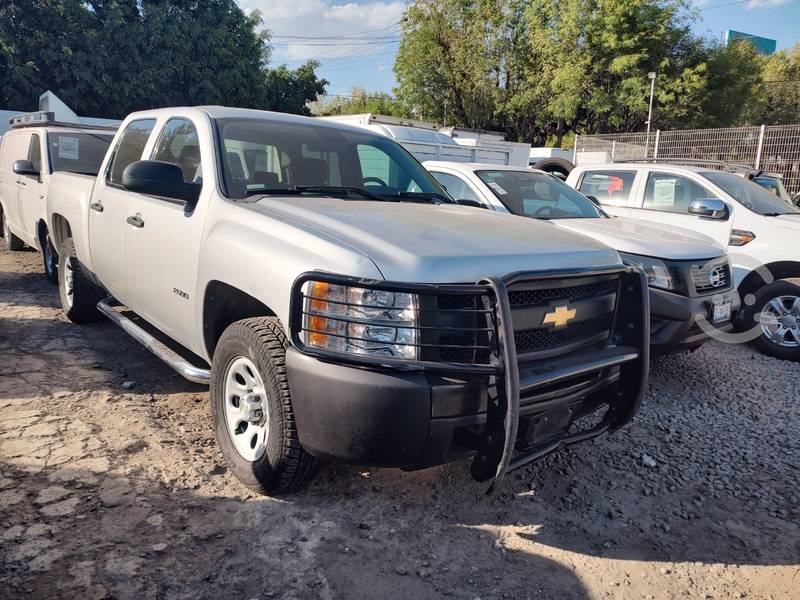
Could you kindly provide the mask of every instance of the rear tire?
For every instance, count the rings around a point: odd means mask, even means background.
[[[235,476],[247,487],[259,493],[276,495],[298,489],[312,477],[317,461],[301,447],[294,417],[285,362],[285,352],[288,342],[278,318],[266,317],[245,319],[232,324],[223,333],[214,351],[211,374],[210,391],[211,412],[217,441],[224,459]],[[253,406],[260,406],[260,420],[246,410]]]
[[[58,274],[58,255],[48,232],[45,236],[43,247],[43,258],[44,272],[47,279],[52,283],[58,285],[59,281]]]
[[[95,322],[101,319],[102,315],[97,308],[97,303],[104,298],[106,294],[88,278],[82,265],[76,255],[74,244],[72,238],[67,238],[63,243],[59,252],[58,273],[59,292],[64,313],[70,321],[79,324]]]
[[[756,292],[754,304],[746,309],[744,315],[745,328],[762,327],[762,333],[754,342],[764,353],[785,360],[800,361],[800,287],[783,279],[765,286]]]
[[[24,242],[10,231],[7,220],[4,213],[0,212],[0,220],[2,220],[2,231],[6,246],[9,251],[21,251],[24,247]]]
[[[565,159],[559,158],[545,158],[533,165],[533,168],[550,173],[562,180],[565,180],[574,168],[574,164]]]

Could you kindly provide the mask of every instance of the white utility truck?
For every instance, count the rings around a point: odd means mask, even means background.
[[[646,278],[640,269],[623,264],[616,251],[586,237],[531,220],[493,215],[456,204],[412,156],[388,137],[331,121],[243,109],[199,106],[138,112],[126,117],[96,177],[56,173],[48,197],[48,219],[59,247],[61,303],[69,319],[81,323],[107,316],[186,377],[210,384],[211,411],[219,446],[233,473],[253,489],[274,493],[293,489],[309,478],[316,459],[335,459],[367,465],[417,469],[472,455],[472,476],[486,481],[562,447],[620,428],[633,417],[645,389],[649,357],[649,310]]]
[[[38,112],[15,116],[10,119],[11,129],[4,134],[0,152],[0,216],[3,237],[9,251],[21,250],[26,244],[40,251],[43,256],[45,274],[53,283],[57,283],[57,255],[51,243],[46,216],[46,196],[54,173],[60,171],[92,175],[96,174],[117,127],[96,126],[57,122],[52,112]]]
[[[666,226],[657,227],[644,221],[627,218],[611,218],[589,199],[550,174],[532,169],[482,164],[427,162],[423,164],[452,196],[463,203],[472,203],[495,211],[543,220],[568,230],[589,236],[616,249],[626,263],[640,266],[646,273],[650,289],[651,331],[651,353],[665,353],[695,349],[700,346],[716,331],[728,331],[734,327],[732,322],[740,303],[731,281],[730,267],[723,247],[709,237],[682,228]]]
[[[649,163],[614,163],[604,165],[577,167],[570,173],[567,183],[587,195],[595,197],[608,213],[654,222],[661,226],[679,226],[708,236],[727,248],[733,272],[733,283],[742,299],[742,309],[737,324],[743,341],[751,335],[755,342],[766,353],[785,359],[800,360],[800,287],[790,280],[800,278],[800,211],[761,186],[737,174],[705,167]]]

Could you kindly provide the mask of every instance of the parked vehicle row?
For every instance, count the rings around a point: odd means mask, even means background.
[[[429,172],[393,139],[369,130],[331,121],[221,106],[146,110],[126,117],[93,173],[48,169],[44,225],[57,251],[59,292],[66,317],[80,325],[107,317],[189,380],[210,385],[210,407],[218,443],[231,471],[245,484],[264,493],[282,493],[298,488],[312,476],[317,460],[339,460],[365,465],[419,469],[470,456],[475,479],[496,481],[509,471],[561,448],[619,429],[633,418],[646,388],[651,346],[661,352],[695,348],[709,333],[696,327],[701,320],[721,333],[730,329],[739,303],[725,249],[704,235],[611,217],[585,196],[552,177],[523,167],[428,163]],[[8,202],[5,191],[0,200],[5,215]]]

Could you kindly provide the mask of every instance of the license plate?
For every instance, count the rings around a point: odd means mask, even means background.
[[[717,323],[731,320],[731,302],[730,300],[713,304],[712,309],[712,322]]]

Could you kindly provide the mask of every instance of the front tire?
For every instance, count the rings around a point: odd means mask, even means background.
[[[9,251],[21,251],[24,247],[24,242],[11,232],[6,218],[4,213],[0,212],[0,220],[2,220],[2,231],[6,246]]]
[[[317,461],[303,449],[300,444],[292,407],[288,378],[285,365],[285,351],[289,344],[278,319],[265,317],[241,320],[230,325],[223,333],[215,349],[212,364],[210,388],[211,411],[217,441],[224,458],[234,475],[249,488],[259,493],[276,495],[298,489],[312,477]]]
[[[63,243],[59,252],[58,272],[59,292],[64,313],[70,321],[79,324],[95,322],[101,319],[102,315],[98,310],[96,305],[105,295],[102,289],[97,286],[89,279],[76,255],[74,244],[72,238],[67,238]]]
[[[52,283],[57,285],[59,283],[58,272],[58,255],[48,232],[45,236],[43,247],[43,258],[44,272],[47,279]]]
[[[800,361],[800,286],[787,281],[779,280],[765,286],[755,294],[755,301],[745,314],[745,322],[747,326],[761,327],[762,334],[755,340],[755,344],[766,354],[786,360]]]

